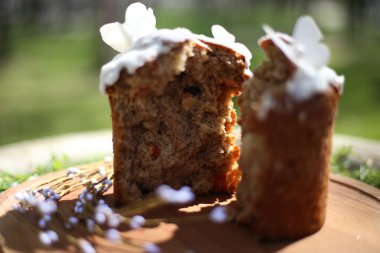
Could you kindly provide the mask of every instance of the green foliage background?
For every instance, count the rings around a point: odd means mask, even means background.
[[[111,124],[107,98],[98,91],[98,82],[101,63],[99,56],[100,48],[108,47],[102,43],[97,28],[80,27],[70,31],[46,33],[31,26],[17,27],[13,30],[12,53],[8,59],[0,63],[0,145],[27,139],[64,133],[109,128]],[[324,31],[332,55],[331,66],[346,77],[345,91],[342,97],[336,127],[336,132],[380,140],[380,32],[370,28],[362,28],[357,35],[346,31],[338,32]],[[252,67],[257,66],[264,58],[263,53],[257,45],[257,39],[264,34],[260,25],[267,23],[277,30],[290,34],[297,16],[304,14],[302,10],[282,10],[271,5],[264,5],[259,7],[226,9],[206,7],[202,9],[179,9],[155,8],[159,28],[171,28],[179,26],[190,28],[194,32],[209,35],[211,25],[217,23],[224,26],[235,35],[238,41],[247,45],[253,53]],[[107,49],[110,54],[107,60],[117,53]]]

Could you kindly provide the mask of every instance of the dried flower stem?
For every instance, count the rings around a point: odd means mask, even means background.
[[[121,244],[114,247],[121,247],[123,243],[136,248],[143,249],[146,245],[135,241],[122,234],[116,229],[122,224],[128,225],[132,229],[136,229],[140,227],[147,227],[158,226],[161,222],[174,223],[182,223],[207,220],[207,215],[151,219],[146,219],[139,214],[154,208],[160,207],[169,203],[178,204],[192,202],[194,195],[189,187],[183,187],[178,190],[173,189],[169,186],[165,185],[158,187],[155,194],[149,195],[143,199],[134,203],[134,204],[113,210],[101,199],[102,195],[112,186],[111,180],[114,176],[112,167],[103,163],[101,167],[97,166],[82,169],[74,168],[68,169],[68,173],[52,180],[38,185],[27,194],[32,194],[36,199],[44,197],[47,201],[55,201],[59,204],[59,199],[66,195],[78,190],[85,188],[79,195],[71,216],[67,217],[63,214],[61,210],[55,210],[54,216],[62,225],[68,229],[76,229],[77,231],[85,234],[89,232],[93,235],[115,242],[119,241]],[[86,237],[86,240],[71,236],[69,230],[56,227],[57,223],[50,222],[43,228],[42,233],[49,235],[50,231],[59,235],[59,238],[65,240],[74,245],[83,252],[94,252],[94,237]],[[41,233],[37,225],[35,228],[32,224],[28,224]],[[33,191],[37,191],[40,195],[35,195]],[[53,244],[56,240],[50,238]],[[136,216],[142,217],[136,220]],[[51,231],[48,227],[55,229]],[[46,243],[50,244],[49,239]],[[107,243],[106,247],[111,246]],[[39,239],[44,243],[43,239]]]
[[[35,188],[48,187],[50,188],[55,185],[61,185],[65,182],[69,182],[68,185],[71,185],[72,180],[73,181],[81,181],[81,178],[82,180],[84,175],[88,178],[99,173],[97,168],[90,167],[88,168],[81,168],[80,170],[81,172],[76,175],[74,176],[76,177],[67,177],[67,175],[63,175],[52,180],[47,182],[42,183],[36,186]],[[109,175],[113,174],[113,170],[111,166],[109,165],[104,167],[107,175]]]
[[[165,222],[166,223],[175,223],[177,224],[191,222],[203,221],[208,220],[208,216],[206,215],[198,215],[196,216],[189,216],[179,217],[165,218],[149,219],[145,219],[144,227],[153,227],[157,226],[161,223]],[[131,217],[127,217],[123,216],[122,219],[122,223],[127,224],[131,221]]]
[[[83,169],[82,172],[75,176],[70,178],[65,175],[54,179],[48,182],[40,184],[34,188],[37,190],[43,188],[48,188],[52,189],[60,195],[61,197],[81,188],[94,180],[96,180],[98,183],[103,181],[107,178],[113,178],[113,172],[111,167],[107,166],[106,169],[106,175],[99,180],[98,174],[98,170],[95,168]],[[86,180],[83,180],[83,176],[86,176]]]
[[[134,215],[139,214],[146,211],[163,205],[167,203],[153,195],[152,195],[143,199],[132,205],[127,206],[119,208],[115,210],[123,216],[130,216]]]

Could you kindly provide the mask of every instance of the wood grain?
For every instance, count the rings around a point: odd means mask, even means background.
[[[308,237],[295,241],[274,242],[270,241],[260,241],[254,238],[249,228],[230,223],[222,224],[215,224],[205,219],[179,223],[161,223],[158,227],[146,228],[132,231],[127,229],[123,232],[123,236],[131,239],[138,244],[145,242],[153,242],[159,245],[163,252],[269,252],[277,251],[286,252],[380,252],[380,191],[361,182],[337,175],[331,175],[330,180],[326,223],[320,231]],[[65,172],[61,171],[38,178],[10,189],[0,194],[0,253],[17,252],[77,252],[76,248],[63,240],[50,249],[39,244],[38,231],[32,224],[36,224],[36,218],[32,213],[21,214],[12,210],[16,202],[13,194],[27,188],[31,188],[43,182],[64,174]],[[207,214],[217,202],[226,205],[233,205],[234,200],[229,196],[208,196],[199,198],[189,206],[166,206],[149,211],[143,215],[150,218],[159,218],[197,216]],[[99,237],[95,238],[97,252],[142,252],[141,248],[119,244],[112,244]],[[59,208],[62,212],[69,215],[79,192],[77,191],[66,196],[60,201]],[[110,203],[112,199],[112,189],[106,196],[106,201]],[[89,236],[76,231],[73,235],[78,238]]]

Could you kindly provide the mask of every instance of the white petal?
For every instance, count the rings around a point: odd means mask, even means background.
[[[148,34],[156,30],[156,19],[151,8],[149,8],[146,13],[137,20],[136,27],[138,30],[138,34],[139,36],[143,36]]]
[[[125,17],[125,23],[129,25],[134,25],[137,23],[141,16],[144,16],[147,11],[147,9],[145,5],[139,2],[137,2],[128,6],[126,10]]]
[[[235,41],[235,36],[227,31],[225,28],[220,25],[213,25],[211,29],[212,31],[213,36],[215,39],[220,40],[225,43],[234,43]]]
[[[306,56],[307,63],[308,62],[317,69],[324,67],[322,66],[326,66],[329,60],[330,54],[328,47],[324,44],[318,43],[319,44],[312,46],[314,47],[307,48],[305,56]]]
[[[300,42],[306,46],[308,46],[309,42],[318,42],[322,40],[323,36],[320,30],[311,16],[303,16],[299,18],[298,19],[295,25],[292,37],[297,41]]]
[[[136,41],[138,37],[146,35],[156,30],[156,19],[153,12],[152,8],[147,9],[146,6],[140,3],[134,3],[127,8],[126,13],[124,27],[132,31],[134,39],[132,40]]]
[[[112,23],[104,25],[100,28],[100,31],[103,41],[117,51],[122,52],[123,52],[129,49],[132,45],[132,41],[131,36],[129,33],[121,23],[115,22],[116,23]]]

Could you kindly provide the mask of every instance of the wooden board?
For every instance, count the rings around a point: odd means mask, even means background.
[[[158,244],[163,252],[277,252],[380,252],[380,191],[355,180],[335,175],[331,175],[328,200],[327,219],[325,225],[320,231],[310,236],[296,241],[266,242],[259,241],[254,238],[249,228],[230,223],[222,224],[216,224],[206,220],[195,221],[177,224],[173,223],[163,223],[155,227],[123,232],[123,236],[130,238],[137,242],[142,242],[146,241]],[[76,248],[64,243],[58,243],[52,248],[43,247],[39,242],[37,230],[29,225],[28,221],[36,223],[30,215],[22,215],[12,210],[16,202],[14,194],[26,188],[30,188],[48,180],[61,175],[66,172],[62,171],[35,179],[8,190],[0,194],[0,252],[77,252]],[[172,206],[161,207],[148,212],[144,215],[151,218],[174,217],[182,217],[200,215],[207,213],[212,209],[217,199],[223,204],[229,205],[234,203],[229,200],[230,196],[211,196],[207,197],[199,197],[196,202],[184,207]],[[97,252],[141,252],[141,248],[127,247],[123,245],[110,243],[101,238],[95,239]],[[77,196],[78,191],[64,197],[60,202],[59,208],[66,212],[70,211]],[[106,200],[110,201],[112,192],[106,196]],[[76,232],[75,237],[83,236]]]

